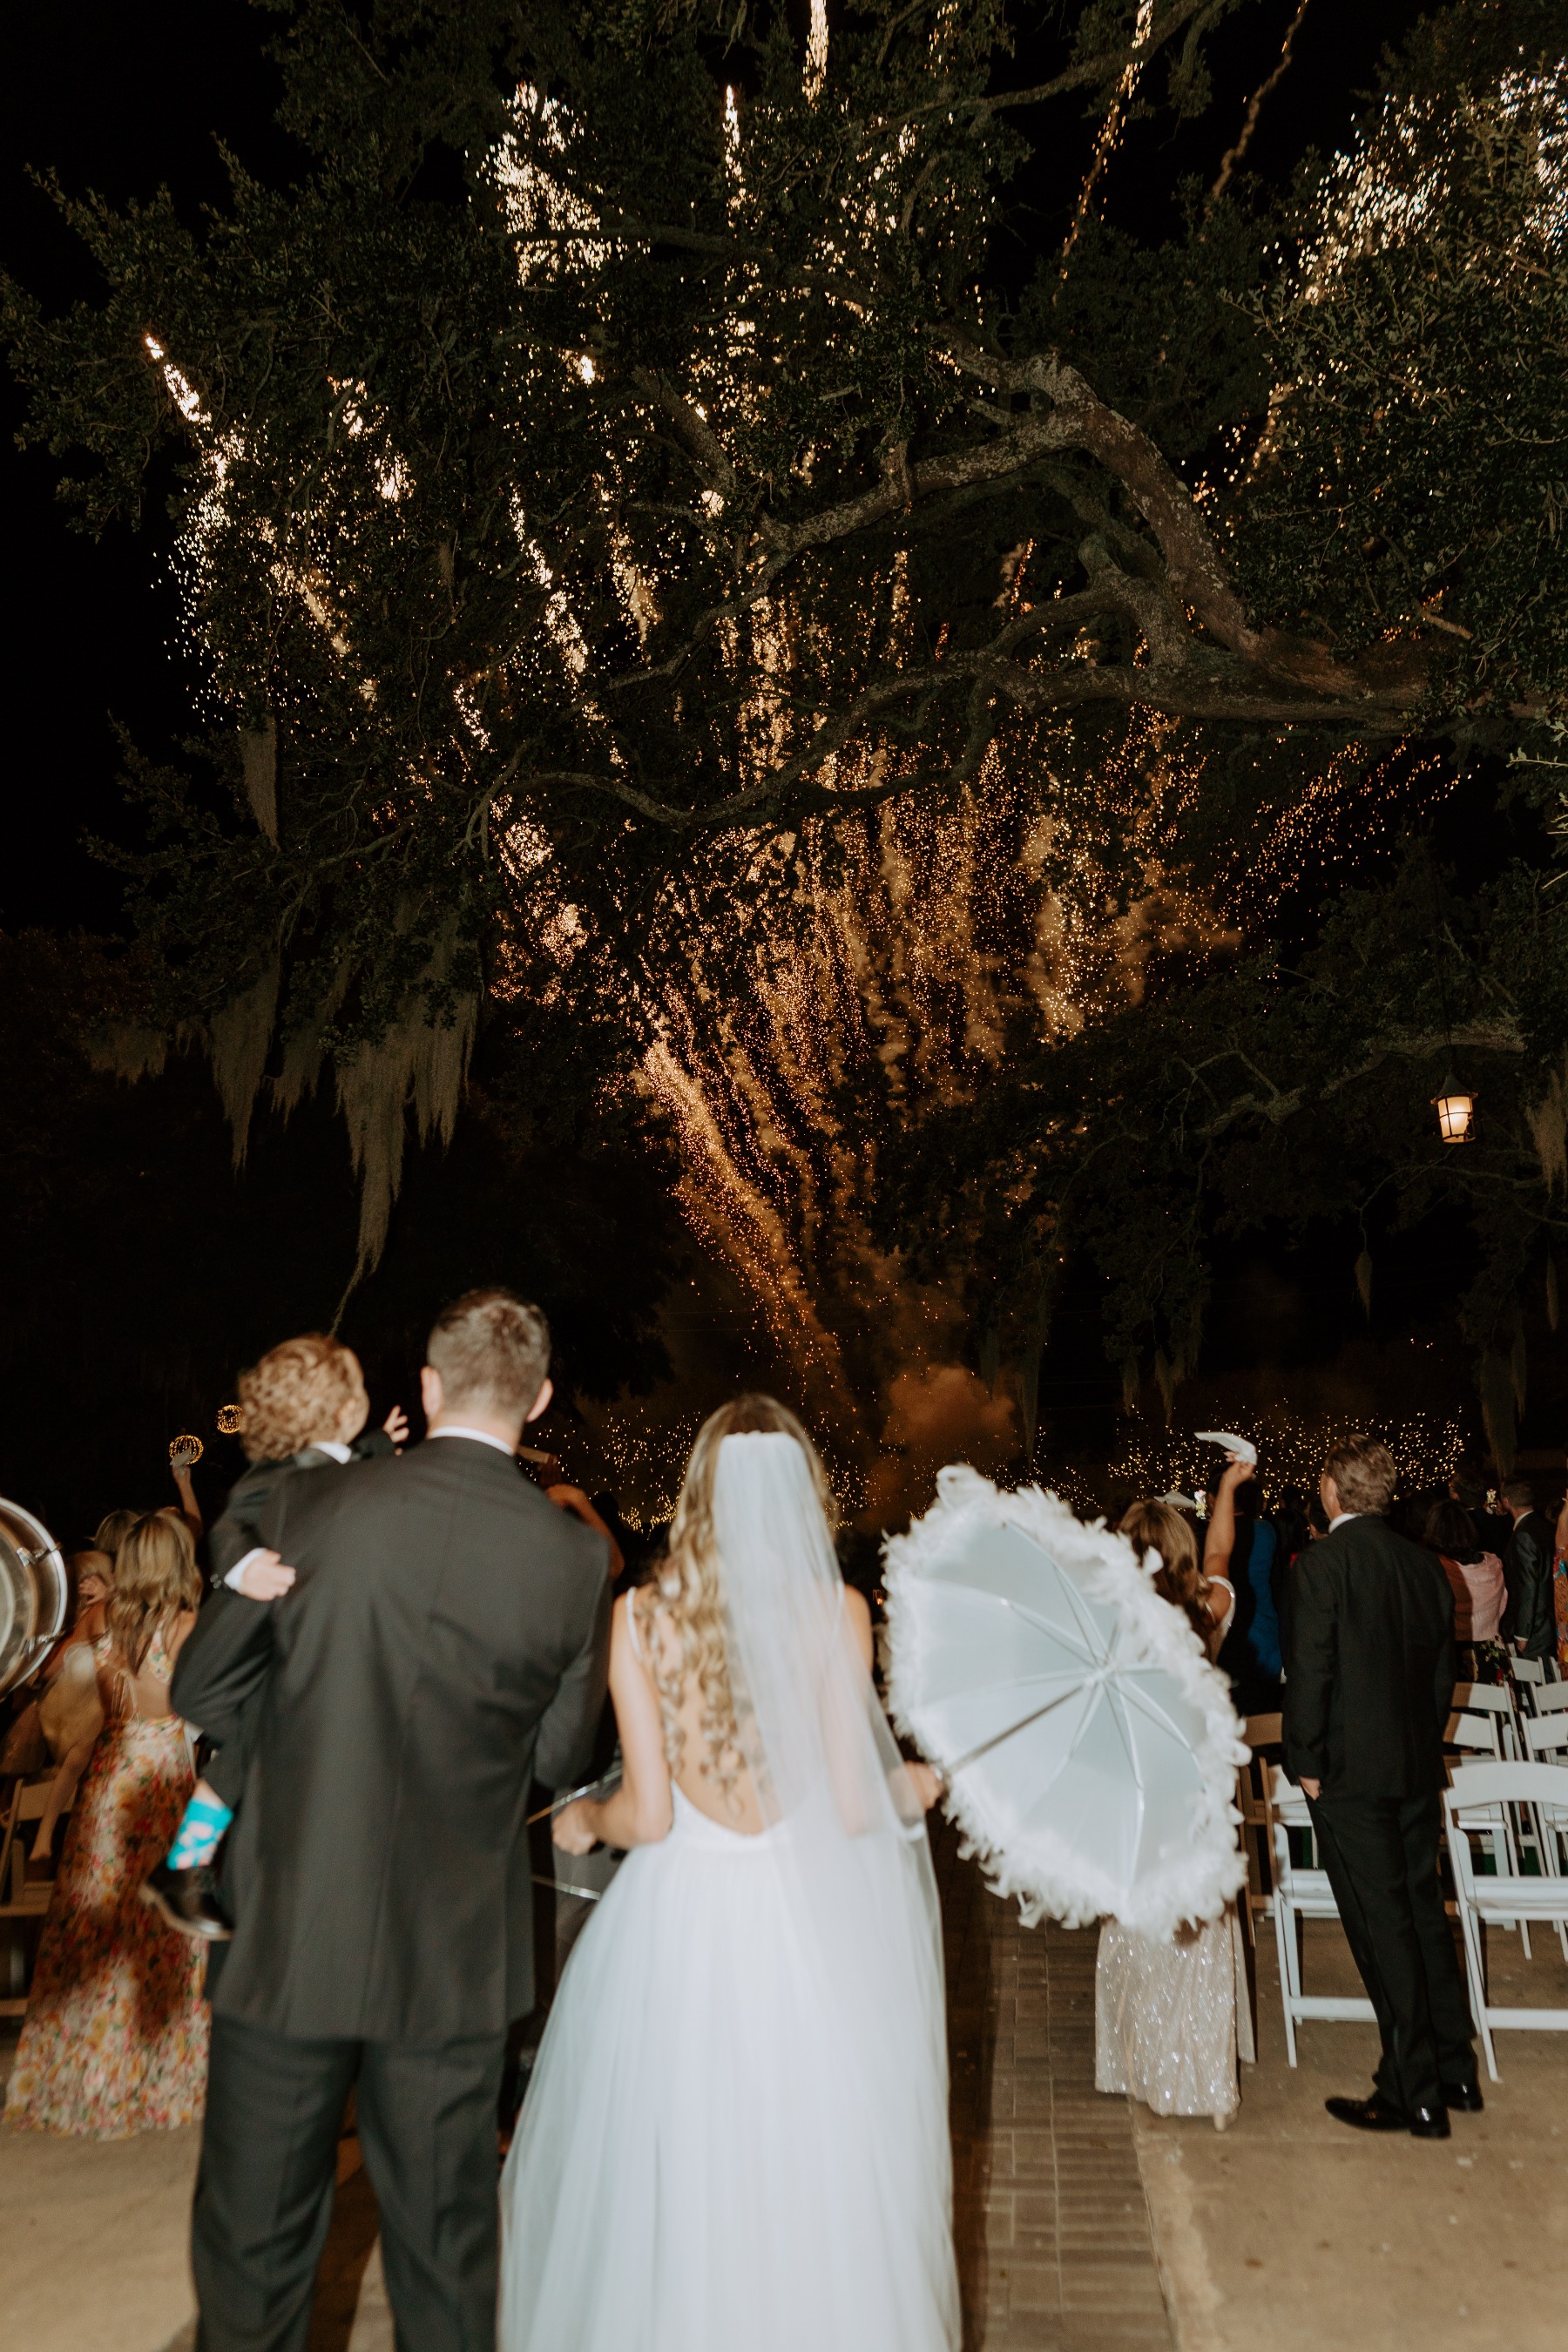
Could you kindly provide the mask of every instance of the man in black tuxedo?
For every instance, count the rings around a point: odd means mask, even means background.
[[[1512,1524],[1501,1558],[1508,1600],[1501,1629],[1504,1639],[1515,1644],[1521,1655],[1533,1660],[1556,1657],[1557,1636],[1552,1592],[1555,1546],[1553,1529],[1535,1506],[1533,1486],[1526,1479],[1512,1479],[1504,1483],[1500,1495]]]
[[[1321,1856],[1355,1961],[1376,2014],[1383,2047],[1371,2099],[1330,2098],[1327,2110],[1339,2120],[1362,2128],[1448,2137],[1448,2108],[1479,2109],[1471,2022],[1437,1878],[1444,1737],[1455,1681],[1452,1591],[1439,1560],[1385,1525],[1396,1473],[1385,1447],[1356,1435],[1330,1452],[1320,1487],[1330,1532],[1300,1556],[1294,1573],[1283,1726],[1287,1770],[1307,1795]]]
[[[427,1440],[400,1458],[297,1473],[279,1484],[263,1522],[267,1543],[297,1571],[289,1594],[268,1608],[221,1593],[203,1612],[177,1662],[174,1706],[221,1745],[258,1681],[264,1687],[259,1722],[222,1881],[236,1931],[213,1999],[212,2065],[192,2229],[202,2352],[302,2352],[331,2204],[337,2141],[351,2086],[366,2168],[379,2201],[385,2275],[401,2352],[492,2352],[497,2284],[496,2105],[508,2025],[533,2005],[528,1795],[531,1779],[565,1786],[588,1759],[605,1690],[610,1598],[607,1542],[525,1482],[514,1458],[523,1425],[549,1402],[549,1333],[538,1310],[496,1289],[459,1298],[436,1323],[422,1379]]]

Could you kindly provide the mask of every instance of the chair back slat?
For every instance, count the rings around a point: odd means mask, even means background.
[[[1510,1695],[1502,1685],[1476,1683],[1458,1683],[1455,1687],[1452,1704],[1456,1710],[1494,1714],[1510,1717],[1514,1710]]]
[[[1444,1736],[1445,1745],[1472,1750],[1479,1750],[1500,1761],[1503,1760],[1497,1717],[1457,1711],[1450,1716]]]
[[[1444,1803],[1454,1811],[1479,1806],[1554,1801],[1558,1791],[1558,1766],[1533,1762],[1496,1761],[1455,1765]]]

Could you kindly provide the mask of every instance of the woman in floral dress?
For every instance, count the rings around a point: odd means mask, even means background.
[[[195,1781],[184,1727],[169,1709],[169,1685],[178,1651],[193,1623],[200,1589],[190,1530],[182,1518],[160,1513],[142,1517],[119,1548],[105,1632],[95,1644],[101,1726],[66,1759],[62,1773],[80,1772],[5,2104],[10,2127],[105,2138],[194,2123],[204,2112],[208,2028],[202,1995],[203,1949],[173,1931],[141,1899],[142,1883],[169,1845]]]

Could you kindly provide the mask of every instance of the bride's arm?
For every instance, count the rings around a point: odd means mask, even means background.
[[[937,1802],[943,1788],[939,1775],[925,1762],[900,1759],[895,1769],[892,1790],[896,1811],[906,1821],[913,1821]],[[872,1693],[872,1704],[880,1706],[874,1694],[873,1670],[875,1648],[873,1626],[868,1602],[855,1587],[845,1586],[843,1624]],[[849,1800],[855,1776],[843,1770],[843,1758],[834,1738],[831,1720],[825,1727],[827,1737],[828,1754],[842,1817],[851,1835],[861,1832],[868,1824],[859,1817],[860,1808]]]
[[[659,1704],[652,1680],[634,1652],[627,1619],[630,1594],[616,1601],[613,1619],[609,1680],[623,1757],[623,1780],[620,1787],[608,1800],[579,1799],[564,1807],[553,1821],[553,1843],[571,1854],[585,1854],[599,1842],[621,1850],[662,1841],[672,1824],[673,1804]]]

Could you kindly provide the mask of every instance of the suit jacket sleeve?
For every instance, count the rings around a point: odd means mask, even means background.
[[[208,1555],[214,1584],[221,1585],[230,1570],[262,1542],[262,1519],[275,1479],[273,1465],[247,1472],[232,1488],[224,1512],[211,1528],[208,1538]]]
[[[171,1686],[171,1699],[176,1712],[220,1748],[237,1738],[247,1706],[265,1685],[273,1662],[273,1608],[223,1589],[208,1598],[178,1655]]]
[[[249,1706],[257,1701],[269,1676],[274,1661],[273,1603],[261,1603],[221,1586],[206,1601],[177,1661],[170,1696],[178,1711],[220,1748],[237,1740]],[[221,1526],[231,1517],[244,1537],[232,1555],[231,1565],[258,1545],[281,1548],[291,1478],[278,1472],[288,1465],[265,1465],[236,1488]]]
[[[542,1719],[535,1753],[534,1775],[545,1787],[557,1790],[573,1785],[590,1760],[607,1687],[610,1620],[613,1598],[609,1570],[609,1547],[605,1542],[595,1600],[585,1637]]]
[[[1338,1663],[1338,1613],[1333,1578],[1323,1563],[1312,1563],[1310,1550],[1293,1568],[1290,1582],[1290,1651],[1286,1687],[1284,1731],[1288,1770],[1298,1781],[1303,1775],[1322,1781],[1328,1774],[1330,1715],[1333,1684]]]
[[[1533,1529],[1521,1522],[1515,1533],[1513,1546],[1516,1568],[1517,1614],[1515,1631],[1527,1657],[1540,1659],[1555,1654],[1555,1629],[1552,1591],[1553,1565],[1550,1547],[1542,1544]]]

